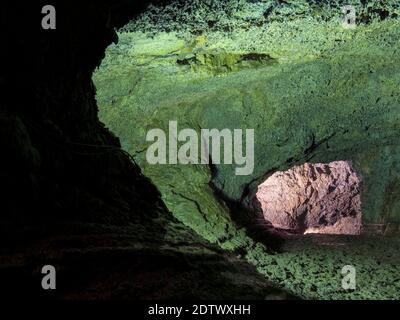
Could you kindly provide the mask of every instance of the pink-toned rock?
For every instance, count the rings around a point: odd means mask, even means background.
[[[360,179],[352,167],[351,163],[346,161],[337,161],[327,164],[316,164],[306,163],[300,166],[296,166],[284,172],[276,172],[258,187],[256,197],[261,206],[265,220],[269,222],[276,228],[298,233],[354,234],[359,234],[361,230],[361,212]]]

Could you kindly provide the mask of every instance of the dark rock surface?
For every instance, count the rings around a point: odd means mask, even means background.
[[[0,119],[2,124],[1,139],[3,150],[1,160],[2,179],[1,190],[4,195],[2,221],[17,223],[20,218],[25,223],[29,218],[32,222],[64,218],[91,221],[115,221],[124,222],[135,216],[154,216],[160,204],[156,188],[140,174],[140,170],[120,149],[119,140],[98,121],[94,87],[91,79],[92,73],[103,57],[105,48],[117,38],[112,26],[118,26],[118,6],[109,1],[77,3],[73,2],[55,1],[58,25],[56,30],[41,30],[41,4],[12,3],[5,6],[4,12],[18,12],[19,23],[15,23],[11,14],[6,15],[2,21],[2,38],[7,40],[7,53],[11,55],[11,60],[2,59],[2,63],[12,67],[2,87],[4,94]],[[140,0],[130,7],[132,14],[145,4]]]
[[[121,150],[119,141],[98,119],[92,73],[103,57],[106,47],[117,38],[114,27],[119,27],[143,8],[148,1],[51,1],[57,11],[57,30],[41,30],[41,9],[45,2],[24,2],[8,1],[2,5],[0,35],[5,44],[1,53],[1,69],[11,71],[1,75],[0,82],[2,97],[0,116],[0,140],[2,147],[0,168],[1,219],[0,271],[1,291],[9,296],[28,297],[48,297],[40,288],[40,268],[45,264],[53,264],[59,272],[60,281],[57,292],[49,296],[57,298],[81,299],[190,298],[263,298],[274,291],[253,267],[209,244],[173,218],[164,205],[156,188],[141,172],[139,167]]]

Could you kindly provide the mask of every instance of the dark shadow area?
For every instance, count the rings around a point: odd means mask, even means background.
[[[262,299],[272,292],[283,292],[265,281],[254,267],[212,245],[176,220],[166,208],[157,189],[128,155],[121,150],[119,140],[99,121],[92,74],[104,57],[106,47],[118,40],[115,30],[137,15],[148,5],[149,1],[133,0],[62,1],[55,0],[51,3],[57,10],[57,30],[41,29],[42,7],[49,3],[42,1],[7,1],[1,5],[0,33],[5,49],[0,52],[1,71],[12,69],[10,73],[0,75],[0,88],[3,96],[0,113],[0,141],[2,148],[0,163],[0,193],[2,197],[0,215],[0,295],[9,298],[93,300],[176,299]],[[41,286],[43,265],[53,265],[57,271],[58,286],[55,292],[45,292]],[[237,283],[232,275],[240,275],[247,280]]]
[[[265,245],[271,254],[277,253],[281,251],[281,248],[285,240],[284,237],[284,233],[275,228],[264,219],[260,210],[253,210],[243,205],[241,202],[232,200],[225,195],[210,181],[209,185],[213,189],[215,198],[229,208],[230,215],[233,221],[240,227],[245,228],[247,235],[254,240]],[[255,204],[254,208],[256,208]]]

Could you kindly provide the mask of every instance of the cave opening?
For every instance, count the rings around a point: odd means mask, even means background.
[[[361,179],[354,169],[350,161],[334,161],[329,163],[306,163],[292,167],[285,171],[278,171],[274,173],[259,185],[255,197],[255,202],[266,223],[282,234],[319,234],[346,235],[359,235],[362,229],[361,194]]]

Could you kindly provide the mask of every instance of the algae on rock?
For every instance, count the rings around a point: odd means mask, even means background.
[[[188,32],[183,36],[174,32],[159,31],[154,27],[152,37],[141,31],[120,33],[121,44],[110,47],[101,66],[94,76],[101,118],[113,132],[120,137],[123,147],[134,156],[144,172],[159,189],[166,204],[174,216],[206,239],[226,249],[244,252],[245,259],[255,265],[266,278],[301,296],[308,298],[394,298],[400,285],[394,282],[378,292],[373,290],[381,283],[390,281],[399,268],[391,261],[387,263],[388,272],[375,277],[369,284],[370,273],[379,270],[379,255],[368,259],[361,253],[353,257],[360,269],[358,276],[363,287],[359,292],[343,292],[331,283],[337,280],[340,287],[340,266],[348,260],[343,251],[325,252],[325,247],[320,247],[321,262],[316,254],[286,253],[270,255],[266,247],[249,237],[244,229],[233,222],[227,206],[216,198],[210,183],[230,200],[247,202],[268,173],[306,162],[328,162],[336,160],[351,160],[364,182],[362,196],[364,223],[388,223],[395,230],[400,223],[398,188],[400,184],[400,67],[398,53],[400,41],[400,22],[395,19],[373,19],[353,30],[342,29],[338,15],[324,21],[321,11],[314,17],[300,12],[316,11],[304,1],[303,6],[297,5],[292,19],[279,19],[279,14],[269,21],[268,28],[251,23],[249,28],[238,28],[236,34],[218,30],[206,30],[203,37]],[[255,170],[251,176],[235,176],[234,165],[216,164],[213,174],[209,165],[149,165],[144,155],[149,144],[145,139],[147,131],[156,127],[167,131],[169,120],[177,121],[179,129],[192,128],[199,132],[202,128],[233,129],[253,128],[255,132]],[[394,17],[398,9],[394,4],[390,9],[390,17]],[[140,19],[134,26],[144,26]]]

